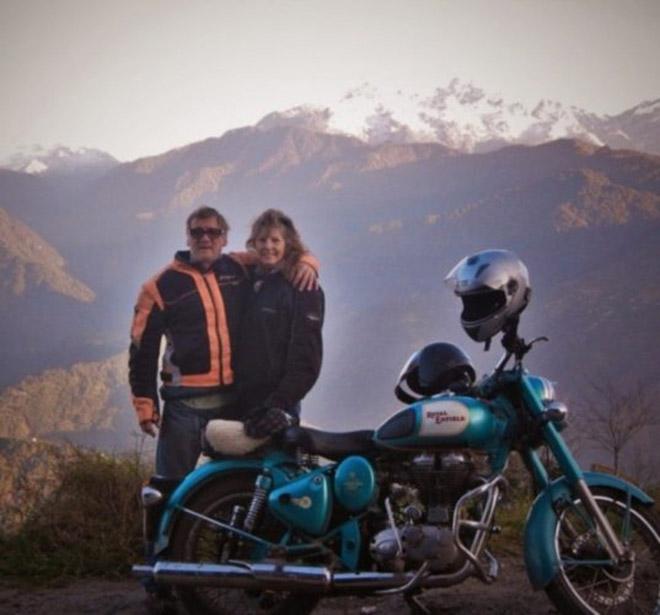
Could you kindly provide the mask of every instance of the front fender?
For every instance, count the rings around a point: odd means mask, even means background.
[[[572,496],[566,477],[559,477],[538,495],[531,508],[526,521],[524,547],[524,555],[528,576],[534,589],[542,589],[555,577],[559,570],[559,563],[554,544],[555,530],[558,518],[555,509],[555,504],[564,501],[572,501]],[[632,500],[643,505],[650,506],[655,502],[646,493],[634,485],[612,475],[593,472],[583,472],[584,479],[589,487],[604,487],[620,492],[626,497],[630,494]]]
[[[247,458],[243,459],[221,460],[212,461],[200,466],[190,473],[169,497],[161,516],[154,547],[155,554],[161,553],[168,545],[171,531],[180,508],[209,481],[225,474],[248,471],[258,473],[264,466],[264,460],[260,459]]]

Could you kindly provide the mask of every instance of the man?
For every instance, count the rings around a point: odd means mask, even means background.
[[[203,206],[191,213],[186,222],[187,245],[190,251],[177,251],[173,262],[143,286],[138,297],[132,326],[129,365],[129,378],[134,404],[142,431],[152,436],[159,434],[156,455],[156,473],[170,478],[180,478],[193,469],[201,451],[201,434],[208,421],[214,418],[238,418],[234,382],[232,342],[238,334],[249,285],[244,265],[251,257],[246,254],[223,255],[222,250],[227,244],[228,224],[222,215],[213,208]],[[301,290],[314,287],[316,283],[315,259],[307,254],[302,260],[292,282]],[[160,342],[164,335],[167,341],[161,373],[161,395],[165,403],[163,415],[159,411],[157,377]]]

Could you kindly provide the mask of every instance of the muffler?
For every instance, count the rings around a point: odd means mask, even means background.
[[[157,584],[178,585],[219,586],[233,588],[261,590],[293,590],[302,592],[365,593],[406,586],[414,577],[414,573],[360,572],[345,572],[333,573],[328,568],[320,566],[300,566],[287,564],[234,562],[225,564],[160,561],[153,566],[137,565],[132,568],[134,576],[152,578]]]

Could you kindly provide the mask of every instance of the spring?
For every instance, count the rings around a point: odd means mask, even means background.
[[[251,532],[255,526],[258,517],[265,503],[267,495],[267,489],[270,483],[270,479],[261,475],[256,480],[254,493],[243,526],[246,531]]]

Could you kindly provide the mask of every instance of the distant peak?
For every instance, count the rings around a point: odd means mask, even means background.
[[[645,101],[641,103],[632,109],[632,113],[636,115],[642,115],[656,113],[656,112],[660,113],[660,99],[649,101]]]
[[[268,130],[278,127],[297,127],[306,129],[317,132],[328,132],[329,126],[329,121],[332,114],[329,108],[316,107],[309,105],[304,105],[291,108],[287,110],[273,112],[267,115],[256,124],[257,129]]]
[[[22,170],[29,174],[36,175],[40,174],[44,172],[48,169],[48,166],[38,159],[32,159]]]
[[[12,156],[7,163],[2,166],[11,170],[37,175],[68,173],[80,170],[91,170],[102,172],[119,164],[115,158],[106,152],[97,149],[84,147],[74,148],[63,145],[57,145],[47,150],[39,146],[34,146],[28,150],[19,152]]]

